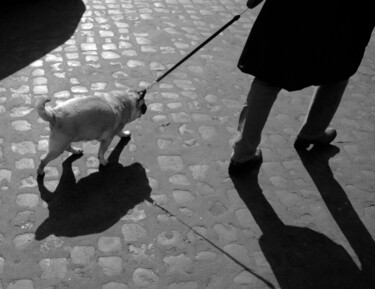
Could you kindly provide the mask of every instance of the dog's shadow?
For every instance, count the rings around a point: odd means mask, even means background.
[[[0,80],[12,74],[25,67],[34,61],[39,59],[49,52],[66,42],[74,33],[86,8],[82,0],[11,0],[9,1],[2,1],[0,7]],[[47,60],[52,64],[59,63],[61,56],[57,56]]]
[[[344,191],[335,179],[327,161],[338,151],[331,148],[326,148],[322,150],[299,152],[302,162],[312,178],[332,215],[357,255],[361,264],[361,269],[356,265],[352,258],[341,245],[336,243],[326,236],[309,228],[287,225],[283,223],[263,194],[258,182],[258,176],[259,170],[254,170],[244,177],[231,177],[237,191],[251,213],[263,234],[259,240],[259,244],[265,257],[270,265],[281,288],[286,289],[347,289],[352,288],[373,289],[375,261],[375,243],[355,212],[350,203]]]
[[[72,237],[98,233],[102,232],[116,224],[131,209],[145,200],[150,200],[151,188],[144,168],[138,162],[124,168],[119,162],[119,157],[121,152],[131,138],[122,138],[108,158],[109,163],[106,167],[100,166],[99,171],[91,174],[81,179],[77,183],[72,168],[72,163],[83,155],[72,155],[63,162],[63,169],[61,178],[56,190],[52,193],[44,186],[43,177],[38,177],[38,185],[41,197],[48,205],[49,216],[37,229],[35,235],[35,240],[42,240],[50,235]]]

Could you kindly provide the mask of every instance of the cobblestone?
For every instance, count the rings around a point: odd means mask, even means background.
[[[33,283],[32,280],[16,280],[18,281],[13,282],[8,285],[7,289],[34,289]]]
[[[87,266],[90,262],[94,256],[95,252],[95,248],[91,246],[78,246],[73,248],[70,255],[73,263],[79,265]]]
[[[126,224],[122,226],[122,232],[125,242],[130,242],[143,241],[145,240],[147,236],[147,232],[141,225],[137,224]]]
[[[162,81],[146,93],[147,113],[127,127],[133,136],[118,157],[105,168],[101,167],[97,157],[99,142],[84,142],[77,144],[85,153],[69,167],[66,153],[49,163],[42,185],[37,178],[36,168],[48,149],[49,125],[36,114],[35,103],[39,97],[50,96],[52,106],[77,96],[102,95],[110,91],[145,88],[246,7],[244,1],[163,0],[157,1],[133,0],[81,0],[60,2],[33,1],[25,6],[12,23],[24,27],[26,31],[7,31],[4,44],[7,49],[0,62],[0,227],[0,289],[44,289],[67,288],[134,289],[138,288],[167,289],[263,289],[267,288],[284,289],[283,280],[295,280],[286,272],[296,269],[289,263],[292,249],[306,259],[298,244],[318,251],[319,240],[324,239],[327,253],[340,244],[351,267],[362,271],[366,259],[357,248],[367,245],[374,249],[375,228],[374,167],[374,70],[374,35],[358,71],[352,78],[333,123],[339,132],[334,144],[341,150],[325,164],[329,171],[319,170],[326,190],[322,193],[292,145],[310,100],[313,88],[291,93],[282,91],[272,111],[261,142],[264,160],[256,181],[246,187],[246,196],[241,195],[227,172],[239,115],[252,79],[235,68],[238,58],[259,10],[248,11],[236,22]],[[332,258],[328,271],[342,264]],[[108,152],[110,156],[118,142],[116,137]],[[302,267],[297,275],[312,277]],[[36,11],[43,16],[31,23],[27,19],[34,19]],[[352,232],[364,232],[359,242]],[[280,237],[280,246],[271,243]],[[284,275],[280,274],[280,261],[283,265]],[[29,34],[28,24],[34,33]],[[50,23],[58,23],[58,29]]]
[[[122,273],[123,269],[122,261],[121,257],[113,256],[109,257],[100,257],[98,260],[98,265],[102,267],[103,271],[106,276],[114,276]]]
[[[119,237],[100,237],[98,241],[98,249],[102,251],[107,253],[114,252],[121,252],[122,249],[121,240]]]
[[[65,258],[54,258],[50,259],[46,258],[47,259],[41,259],[39,263],[40,267],[42,270],[42,274],[41,278],[44,279],[64,279],[67,273],[67,259]]]
[[[33,242],[34,238],[34,234],[23,234],[16,236],[13,240],[13,244],[16,250],[23,250],[25,249]]]

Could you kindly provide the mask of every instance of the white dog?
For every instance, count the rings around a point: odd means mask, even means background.
[[[37,171],[38,175],[44,175],[44,167],[51,161],[56,158],[66,150],[74,154],[79,154],[83,151],[71,146],[71,142],[97,140],[100,142],[98,157],[101,165],[105,165],[109,162],[103,157],[115,135],[122,137],[126,137],[130,136],[129,132],[123,132],[122,130],[126,124],[132,122],[146,112],[147,107],[143,98],[137,92],[128,92],[114,91],[100,96],[82,97],[73,98],[55,107],[45,107],[46,102],[51,101],[47,97],[39,99],[36,105],[37,111],[40,117],[44,120],[50,123],[49,151],[44,159],[42,159]]]

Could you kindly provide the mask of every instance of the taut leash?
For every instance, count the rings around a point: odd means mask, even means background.
[[[140,100],[144,98],[148,90],[158,83],[173,71],[184,62],[199,50],[224,30],[236,21],[239,20],[242,15],[250,9],[248,8],[239,14],[233,17],[233,19],[227,23],[207,39],[182,59],[176,64],[159,77],[152,83],[142,90],[137,92],[139,96]]]

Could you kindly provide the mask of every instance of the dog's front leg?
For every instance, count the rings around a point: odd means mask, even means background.
[[[83,154],[83,150],[78,148],[72,147],[71,145],[65,150],[72,153],[73,154],[78,155]]]
[[[106,166],[108,164],[108,160],[105,159],[104,155],[108,148],[113,138],[114,137],[110,138],[109,138],[101,140],[100,143],[98,154],[98,158],[101,165]]]
[[[126,130],[127,131],[121,131],[118,133],[116,134],[121,138],[126,138],[131,137],[131,135],[130,131]]]

